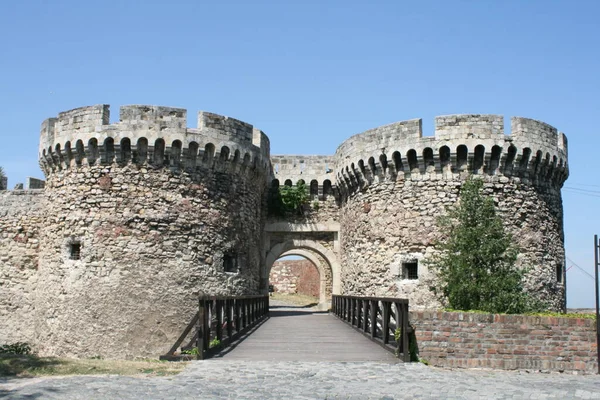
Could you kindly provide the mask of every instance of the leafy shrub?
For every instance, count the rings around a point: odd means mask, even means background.
[[[286,186],[288,185],[281,186],[277,189],[273,189],[269,197],[269,205],[268,203],[269,213],[272,215],[282,216],[289,213],[293,213],[303,215],[304,207],[308,202],[309,197],[308,192],[308,188],[304,182],[300,181],[296,186]]]
[[[31,354],[31,347],[28,343],[22,342],[15,342],[17,343],[0,345],[0,354],[8,354],[27,355]]]

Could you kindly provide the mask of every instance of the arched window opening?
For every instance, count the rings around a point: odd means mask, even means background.
[[[211,143],[207,143],[205,146],[203,158],[203,162],[205,163],[209,163],[209,164],[213,162],[215,151],[215,146]],[[249,154],[246,154],[248,157],[249,158]]]
[[[415,171],[418,172],[418,166],[417,155],[416,150],[412,149],[407,152],[407,158],[409,165],[410,170],[411,172]]]
[[[69,141],[68,140],[65,144],[65,156],[64,154],[65,159],[65,163],[66,167],[70,167],[71,159],[72,161],[73,157],[71,146],[71,142]]]
[[[466,146],[464,145],[459,145],[457,148],[457,169],[460,170],[464,170],[467,164],[468,158],[468,150]]]
[[[434,167],[435,166],[434,155],[433,150],[428,147],[423,150],[423,158],[426,170],[430,169],[430,167]]]
[[[519,164],[521,169],[526,170],[530,161],[531,153],[531,149],[529,148],[524,148],[523,151],[521,159]]]
[[[376,167],[374,157],[370,157],[368,160],[368,164],[371,172],[374,176],[376,173]]]
[[[330,195],[333,195],[333,191],[331,181],[328,179],[323,181],[323,195],[326,197]]]
[[[387,171],[388,165],[387,161],[387,157],[385,154],[381,154],[379,158],[381,167],[384,173]]]
[[[481,172],[481,168],[482,169],[484,164],[485,148],[483,145],[477,145],[475,148],[475,152],[473,162],[473,172],[476,173]]]
[[[123,138],[120,143],[120,162],[124,164],[130,161],[132,156],[131,143],[130,139],[128,138]]]
[[[56,156],[58,162],[57,165],[59,169],[62,169],[63,155],[62,153],[60,144],[56,144],[55,148],[55,152]]]
[[[228,161],[230,153],[230,151],[229,147],[225,146],[224,145],[221,149],[220,154],[220,161]]]
[[[142,138],[139,138],[136,145],[136,149],[135,162],[139,164],[143,164],[147,162],[148,156],[148,140],[144,137],[140,137]]]
[[[247,153],[245,153],[243,161],[243,165],[244,167],[248,167],[250,164],[251,160],[251,156]]]
[[[197,159],[198,155],[199,145],[197,142],[193,141],[191,142],[190,142],[188,146],[188,150],[186,168],[193,170],[195,169],[197,163]]]
[[[163,139],[160,138],[155,141],[154,148],[153,163],[158,166],[162,166],[164,164],[165,156],[165,143]]]
[[[171,168],[172,167],[177,167],[179,166],[181,162],[182,146],[182,142],[178,140],[176,140],[172,142],[170,151],[170,155],[169,159]]]
[[[316,180],[312,180],[310,183],[310,193],[311,197],[315,197],[318,196],[318,181]]]
[[[507,154],[505,162],[505,166],[507,167],[512,166],[513,163],[516,157],[517,150],[515,146],[511,144],[508,149],[507,152]]]
[[[363,176],[366,175],[366,169],[364,163],[364,162],[362,159],[358,161],[358,165],[361,172]]]
[[[392,158],[396,171],[399,172],[403,171],[403,167],[401,159],[401,155],[399,151],[396,151],[392,154]]]
[[[442,169],[443,170],[447,168],[451,163],[450,162],[451,155],[450,148],[447,146],[442,146],[439,150],[440,165]]]
[[[88,165],[94,165],[99,157],[98,150],[98,142],[96,138],[93,138],[88,141],[88,148],[87,155]]]
[[[293,185],[291,180],[290,179],[286,179],[284,183],[284,185],[288,187],[292,187]]]
[[[111,137],[107,137],[104,141],[103,148],[103,152],[102,163],[106,165],[107,165],[111,164],[114,160],[115,156],[114,139]]]
[[[502,154],[502,148],[497,145],[493,145],[490,160],[489,170],[491,174],[494,174],[497,170],[499,166],[500,162],[501,152]]]
[[[82,163],[85,156],[85,150],[84,145],[82,140],[78,140],[76,143],[76,151],[75,160],[77,165],[80,166]]]

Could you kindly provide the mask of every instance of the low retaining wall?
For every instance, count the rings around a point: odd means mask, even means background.
[[[416,311],[410,313],[410,324],[414,327],[420,357],[426,359],[431,365],[446,367],[512,369],[586,373],[597,373],[596,323],[593,319],[535,316],[484,314],[453,312]]]

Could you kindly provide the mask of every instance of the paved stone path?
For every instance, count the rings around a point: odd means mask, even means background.
[[[288,355],[281,353],[285,347],[269,334],[266,322],[232,351],[220,358],[193,362],[182,374],[167,378],[104,376],[88,376],[24,379],[0,379],[0,398],[11,399],[228,399],[495,399],[540,399],[545,398],[568,399],[600,399],[600,377],[595,375],[585,376],[478,370],[449,370],[429,367],[418,363],[399,363],[377,345],[364,338],[373,352],[371,356],[353,348],[343,350],[347,334],[357,335],[351,342],[363,337],[332,317],[325,315],[292,314],[291,310],[281,309],[281,315],[268,320],[272,328],[286,326],[295,332],[295,338],[302,341],[302,345],[288,345]],[[321,318],[327,328],[338,329],[327,321],[335,322],[348,331],[325,335],[329,345],[316,345],[316,335],[326,333],[312,330],[306,322],[311,318]],[[318,361],[330,349],[345,352],[334,362]],[[270,359],[277,356],[286,356],[286,361]],[[295,361],[308,358],[314,361]]]

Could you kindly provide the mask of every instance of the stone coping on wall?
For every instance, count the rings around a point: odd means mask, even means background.
[[[481,313],[433,311],[411,311],[410,316],[410,323],[414,327],[419,351],[419,356],[434,366],[468,368],[483,368],[581,373],[597,373],[596,321],[592,319],[549,316],[489,314]]]
[[[278,222],[268,223],[265,227],[266,232],[335,232],[339,232],[340,228],[339,222],[333,221],[325,221],[327,222],[311,223],[304,223]]]

